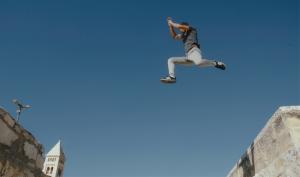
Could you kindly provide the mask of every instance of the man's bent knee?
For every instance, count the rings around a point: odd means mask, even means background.
[[[168,60],[168,63],[175,63],[175,58],[174,57],[170,57]]]
[[[174,57],[170,57],[168,60],[168,62],[173,62],[174,63],[175,58]]]

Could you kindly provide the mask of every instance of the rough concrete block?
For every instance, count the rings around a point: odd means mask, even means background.
[[[20,127],[21,126],[15,126],[14,129],[18,134],[21,134],[21,130],[22,131]]]
[[[20,173],[18,171],[11,166],[7,166],[5,170],[4,169],[5,173],[4,171],[5,176],[9,177],[15,175],[13,174]]]
[[[23,131],[22,133],[25,138],[26,139],[27,139],[31,140],[31,136],[30,135],[27,131]]]
[[[300,177],[300,110],[300,106],[291,106],[289,107],[282,107],[278,109],[262,130],[258,135],[242,157],[229,173],[226,177],[289,177]]]
[[[8,126],[1,118],[0,120],[0,132],[1,130],[0,137],[0,143],[10,146],[11,146],[12,142],[14,142],[18,137],[16,133],[11,129]]]
[[[31,162],[30,162],[26,165],[31,168],[35,168],[35,164]]]
[[[4,121],[11,127],[13,127],[15,125],[15,121],[12,117],[11,118],[9,114],[5,114],[7,115],[4,115]]]
[[[27,170],[26,172],[25,170],[25,176],[28,177],[38,177],[36,176],[32,173],[32,172]]]
[[[42,170],[43,168],[44,161],[45,161],[42,155],[40,154],[38,154],[36,160],[36,167]]]
[[[37,152],[38,152],[36,147],[35,146],[31,144],[26,141],[24,144],[24,151],[26,156],[30,159],[35,160],[37,156]]]

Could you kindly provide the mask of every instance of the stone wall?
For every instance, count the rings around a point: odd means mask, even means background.
[[[43,165],[44,161],[43,154],[43,146],[37,142],[31,133],[26,130],[11,117],[4,109],[0,108],[0,177],[47,177],[42,172]]]
[[[244,154],[226,177],[295,177],[300,177],[300,106],[290,106],[288,107],[280,107],[275,113]]]

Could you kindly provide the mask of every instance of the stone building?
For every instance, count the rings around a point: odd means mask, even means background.
[[[53,177],[62,177],[63,175],[64,166],[65,160],[65,155],[61,146],[61,142],[60,141],[47,153],[46,158],[44,164],[43,172],[47,175]]]
[[[39,143],[36,139],[30,132],[25,129],[6,111],[0,107],[0,177],[50,177],[43,173],[44,157],[43,155],[44,151],[43,145]],[[54,157],[59,161],[53,165],[53,171],[58,175],[55,176],[51,175],[51,177],[62,177],[65,156],[62,150],[61,150],[60,141],[48,154],[47,158],[48,160],[52,153]],[[60,155],[56,156],[57,152],[60,152]]]

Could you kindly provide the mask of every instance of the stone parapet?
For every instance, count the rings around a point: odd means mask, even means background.
[[[0,108],[0,177],[48,177],[42,173],[44,158],[43,154],[44,150],[42,144],[40,144],[30,132],[25,129],[7,112],[4,109]]]

